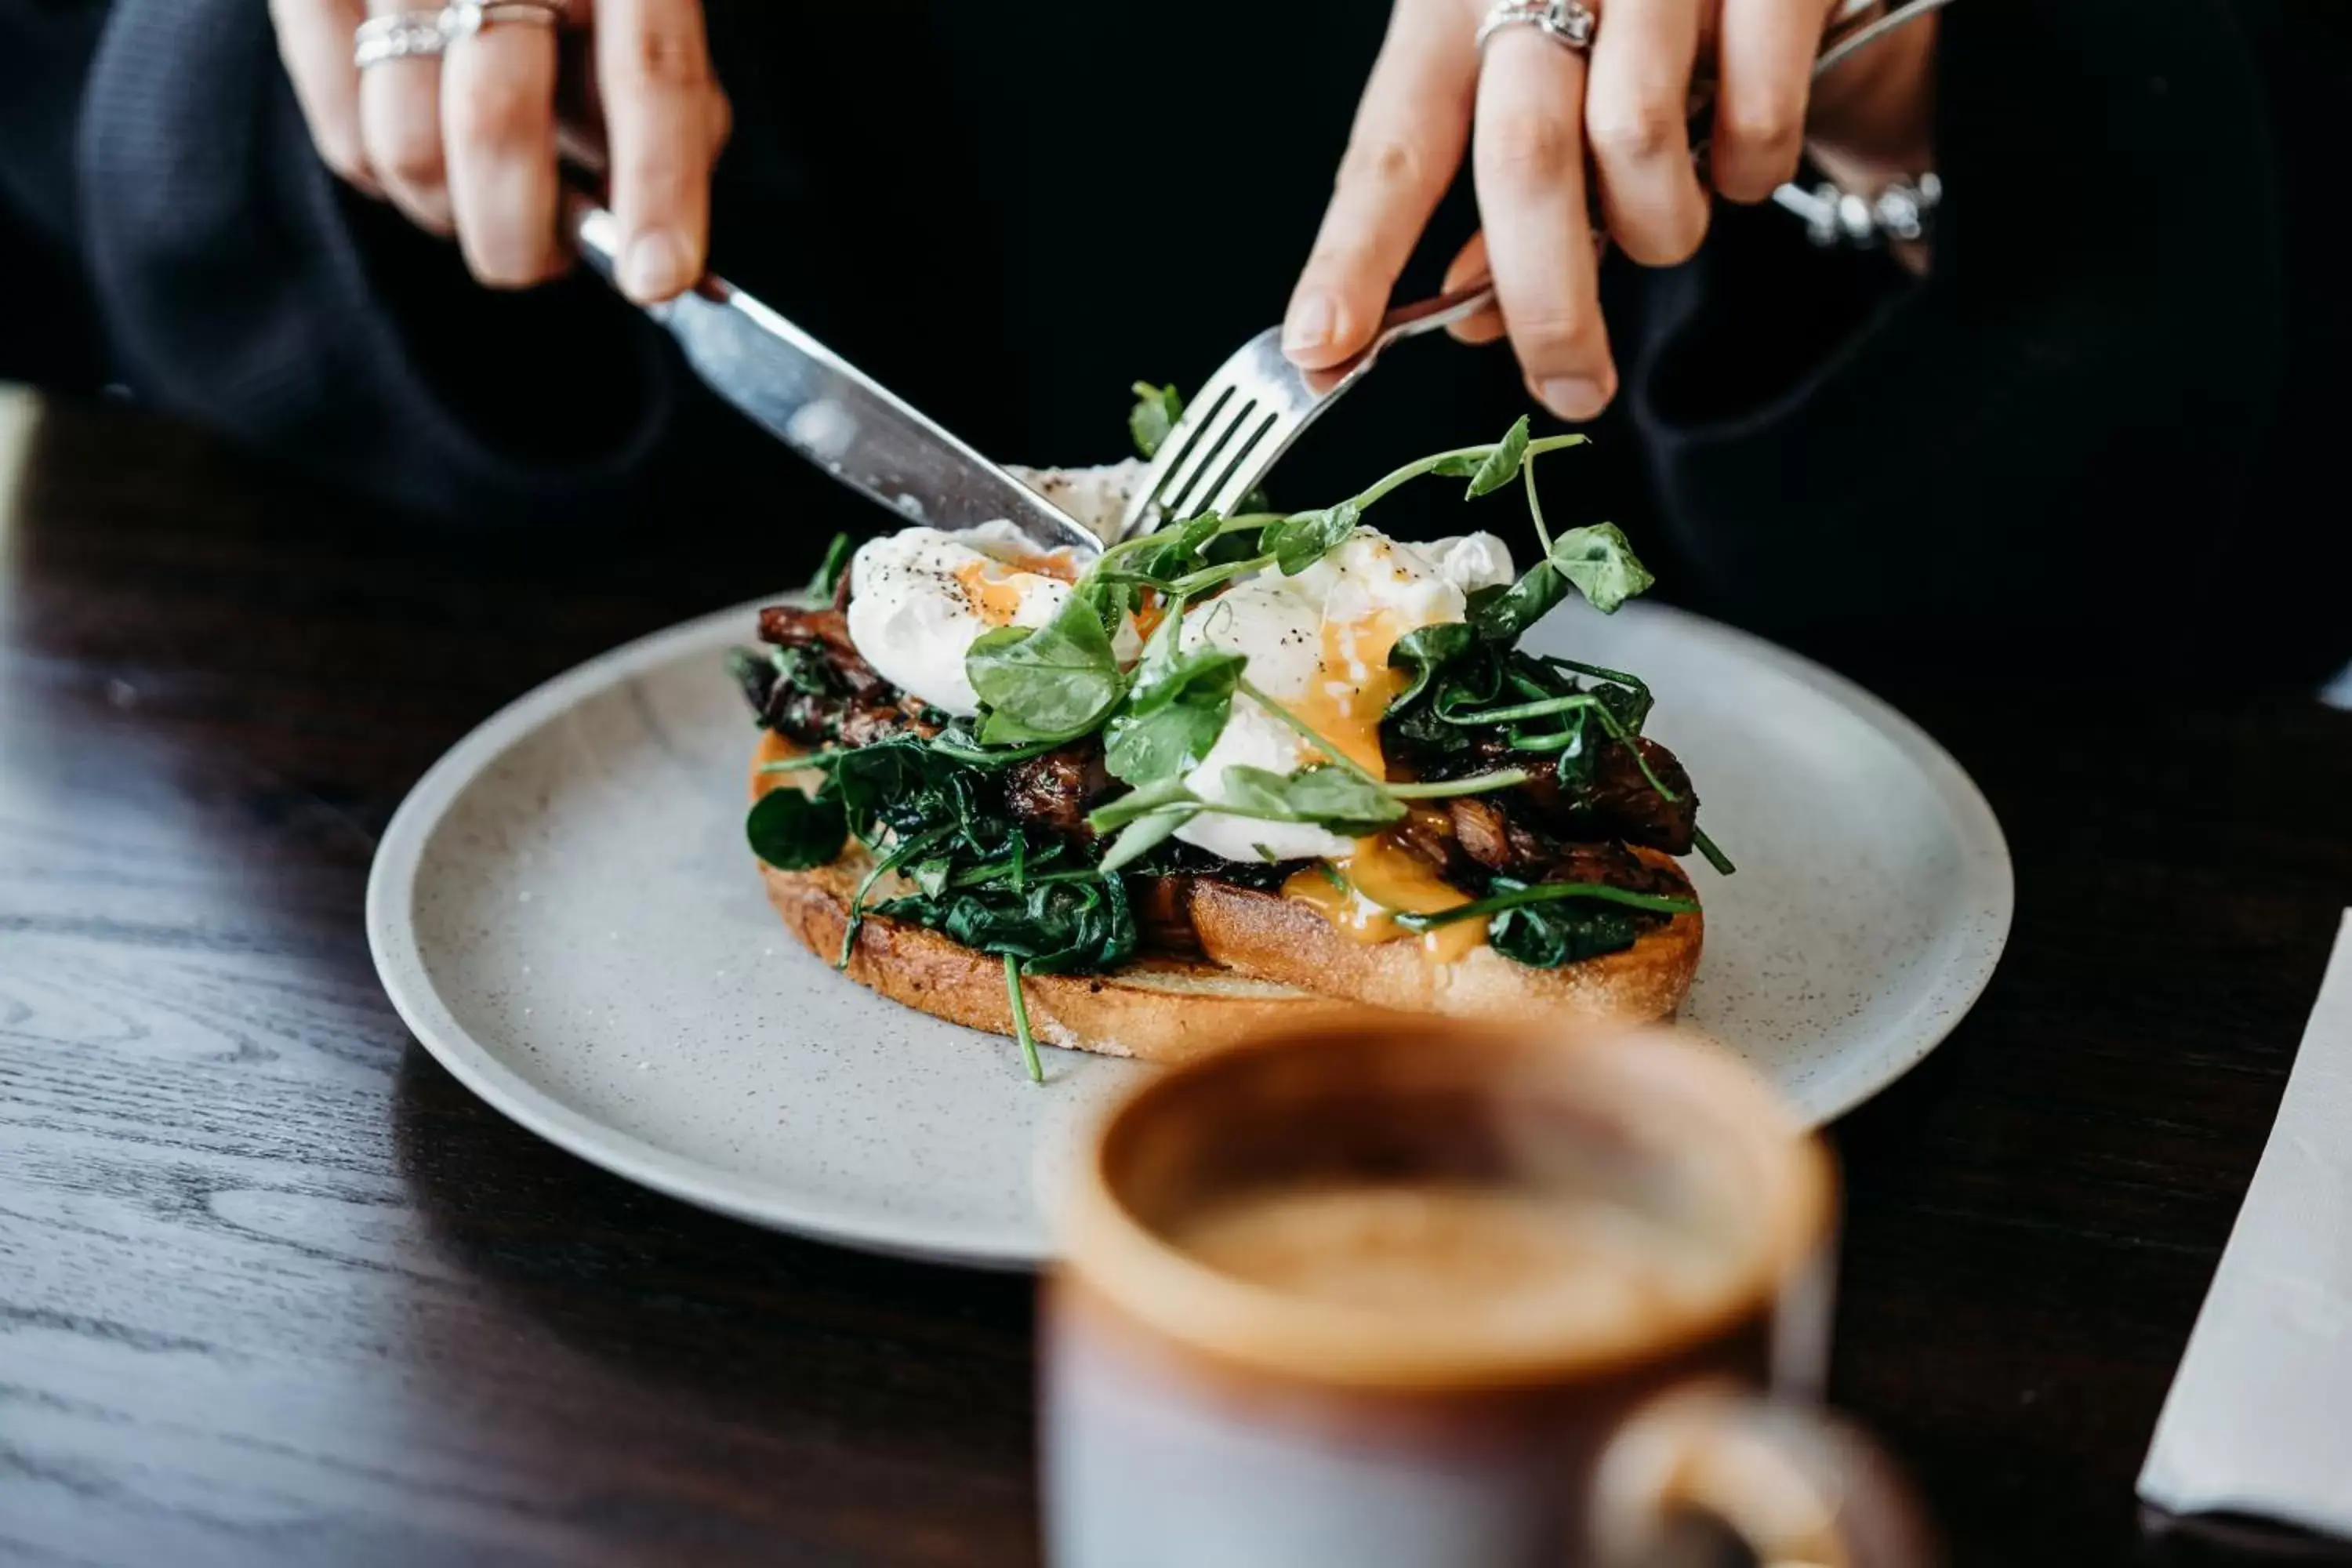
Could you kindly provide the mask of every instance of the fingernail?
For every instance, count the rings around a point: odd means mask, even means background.
[[[1317,292],[1307,295],[1294,308],[1286,322],[1282,342],[1286,350],[1314,349],[1328,343],[1334,336],[1337,311],[1334,300],[1328,293]]]
[[[1559,417],[1570,420],[1587,419],[1599,413],[1605,401],[1603,388],[1595,381],[1580,377],[1559,377],[1544,380],[1537,388],[1538,398],[1548,409]]]
[[[656,229],[641,233],[631,241],[625,253],[620,274],[623,289],[634,298],[647,302],[668,299],[694,282],[692,259],[683,240],[671,231]]]

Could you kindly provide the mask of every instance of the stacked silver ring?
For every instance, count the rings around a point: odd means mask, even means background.
[[[1580,53],[1589,50],[1597,29],[1598,15],[1580,0],[1497,0],[1484,16],[1475,36],[1475,47],[1482,51],[1493,35],[1510,26],[1531,26],[1559,46]]]
[[[562,0],[464,0],[436,11],[407,11],[370,17],[354,30],[353,63],[362,69],[399,58],[440,56],[455,41],[507,22],[527,22],[552,29],[568,21],[568,8]]]
[[[362,70],[387,61],[418,56],[437,56],[445,50],[449,37],[443,11],[413,11],[370,17],[354,31],[353,63]]]

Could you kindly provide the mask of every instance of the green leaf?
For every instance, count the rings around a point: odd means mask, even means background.
[[[1090,731],[1121,697],[1124,686],[1100,607],[1092,595],[1075,592],[1051,622],[1033,631],[1009,627],[995,629],[973,642],[965,657],[965,674],[988,710],[979,738],[987,745],[1067,740]]]
[[[1529,440],[1529,420],[1522,415],[1472,474],[1465,500],[1475,500],[1496,490],[1516,479],[1525,458]]]
[[[1128,700],[1105,727],[1106,765],[1113,775],[1133,785],[1185,773],[1198,765],[1223,731],[1246,656],[1206,647],[1176,653],[1173,637],[1161,637],[1176,621],[1172,615],[1160,627],[1139,668]]]
[[[1096,808],[1087,817],[1088,826],[1097,833],[1108,833],[1146,815],[1177,805],[1200,804],[1181,778],[1166,777],[1139,787]]]
[[[1538,563],[1511,585],[1496,593],[1473,595],[1468,621],[1483,642],[1508,647],[1566,597],[1570,587],[1561,574],[1548,561]]]
[[[1654,700],[1649,688],[1638,676],[1611,668],[1549,655],[1543,656],[1540,662],[1593,679],[1600,683],[1592,690],[1619,723],[1620,727],[1629,733],[1640,733]]]
[[[1489,894],[1472,902],[1431,912],[1406,911],[1396,914],[1397,924],[1417,933],[1464,920],[1494,916],[1515,908],[1538,906],[1559,900],[1590,900],[1652,912],[1671,913],[1696,912],[1699,906],[1694,899],[1634,891],[1596,882],[1549,882],[1532,885],[1498,876],[1491,881]]]
[[[1259,553],[1274,555],[1281,574],[1295,577],[1340,544],[1354,531],[1361,514],[1360,508],[1352,499],[1329,508],[1290,514],[1262,531],[1259,542]]]
[[[1197,808],[1176,806],[1148,813],[1132,820],[1105,849],[1099,868],[1107,874],[1118,872],[1160,846],[1199,813]]]
[[[1314,821],[1337,832],[1358,835],[1401,819],[1407,814],[1402,804],[1377,784],[1339,767],[1317,764],[1291,776],[1288,796],[1291,809],[1306,819]]]
[[[1638,940],[1641,929],[1638,918],[1628,910],[1610,906],[1563,901],[1528,904],[1507,909],[1494,916],[1488,929],[1488,942],[1500,955],[1532,968],[1548,969],[1629,948]],[[1498,887],[1509,879],[1497,879]]]
[[[1444,455],[1432,462],[1426,472],[1440,477],[1469,477],[1477,473],[1486,461],[1488,454],[1482,449]]]
[[[1281,820],[1293,820],[1287,795],[1291,775],[1245,764],[1235,764],[1223,770],[1223,805]]]
[[[1406,807],[1379,785],[1339,767],[1318,764],[1287,775],[1247,765],[1227,767],[1223,773],[1224,805],[1240,813],[1318,826],[1350,837],[1364,835],[1403,817]],[[1219,810],[1218,803],[1209,803],[1207,810]]]
[[[822,696],[832,694],[835,688],[824,658],[814,648],[777,647],[770,649],[770,660],[777,674],[779,682],[805,694]]]
[[[1183,413],[1183,400],[1173,384],[1162,387],[1138,381],[1131,388],[1137,399],[1129,417],[1129,429],[1140,456],[1152,458]]]
[[[1628,599],[1644,592],[1654,584],[1654,577],[1634,555],[1626,536],[1616,525],[1607,523],[1570,530],[1557,538],[1549,555],[1549,563],[1575,585],[1596,610],[1612,614]]]
[[[1401,637],[1392,645],[1388,662],[1392,667],[1409,671],[1409,683],[1390,703],[1391,711],[1401,710],[1418,699],[1444,667],[1472,649],[1478,641],[1476,630],[1465,622],[1442,622],[1419,628]]]
[[[1021,960],[1010,952],[1003,955],[1010,1013],[1017,1045],[1023,1057],[1027,1076],[1033,1083],[1042,1084],[1045,1080],[1023,989]]]
[[[1173,580],[1203,564],[1200,552],[1216,536],[1223,520],[1215,512],[1206,512],[1184,521],[1168,523],[1145,537],[1145,542],[1132,555],[1118,563],[1120,569],[1165,582]]]
[[[794,787],[772,789],[752,805],[746,819],[746,837],[754,854],[766,864],[786,870],[806,869],[830,862],[843,850],[848,831],[841,805],[827,795],[812,796]]]
[[[829,601],[835,595],[841,579],[847,570],[855,552],[851,536],[845,532],[835,534],[808,585],[807,592],[812,598]]]

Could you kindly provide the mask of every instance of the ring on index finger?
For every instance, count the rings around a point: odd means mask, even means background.
[[[1485,15],[1476,31],[1475,44],[1481,52],[1494,34],[1515,26],[1531,26],[1560,47],[1580,53],[1589,51],[1598,26],[1598,14],[1581,0],[1497,0]]]
[[[440,56],[450,39],[447,11],[423,10],[394,13],[370,17],[360,24],[353,33],[353,64],[363,70],[386,61],[406,58]]]

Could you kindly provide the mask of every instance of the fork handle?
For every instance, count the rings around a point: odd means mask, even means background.
[[[1482,278],[1461,289],[1393,309],[1385,315],[1370,348],[1373,353],[1397,341],[1450,326],[1493,306],[1495,296],[1491,279]]]

